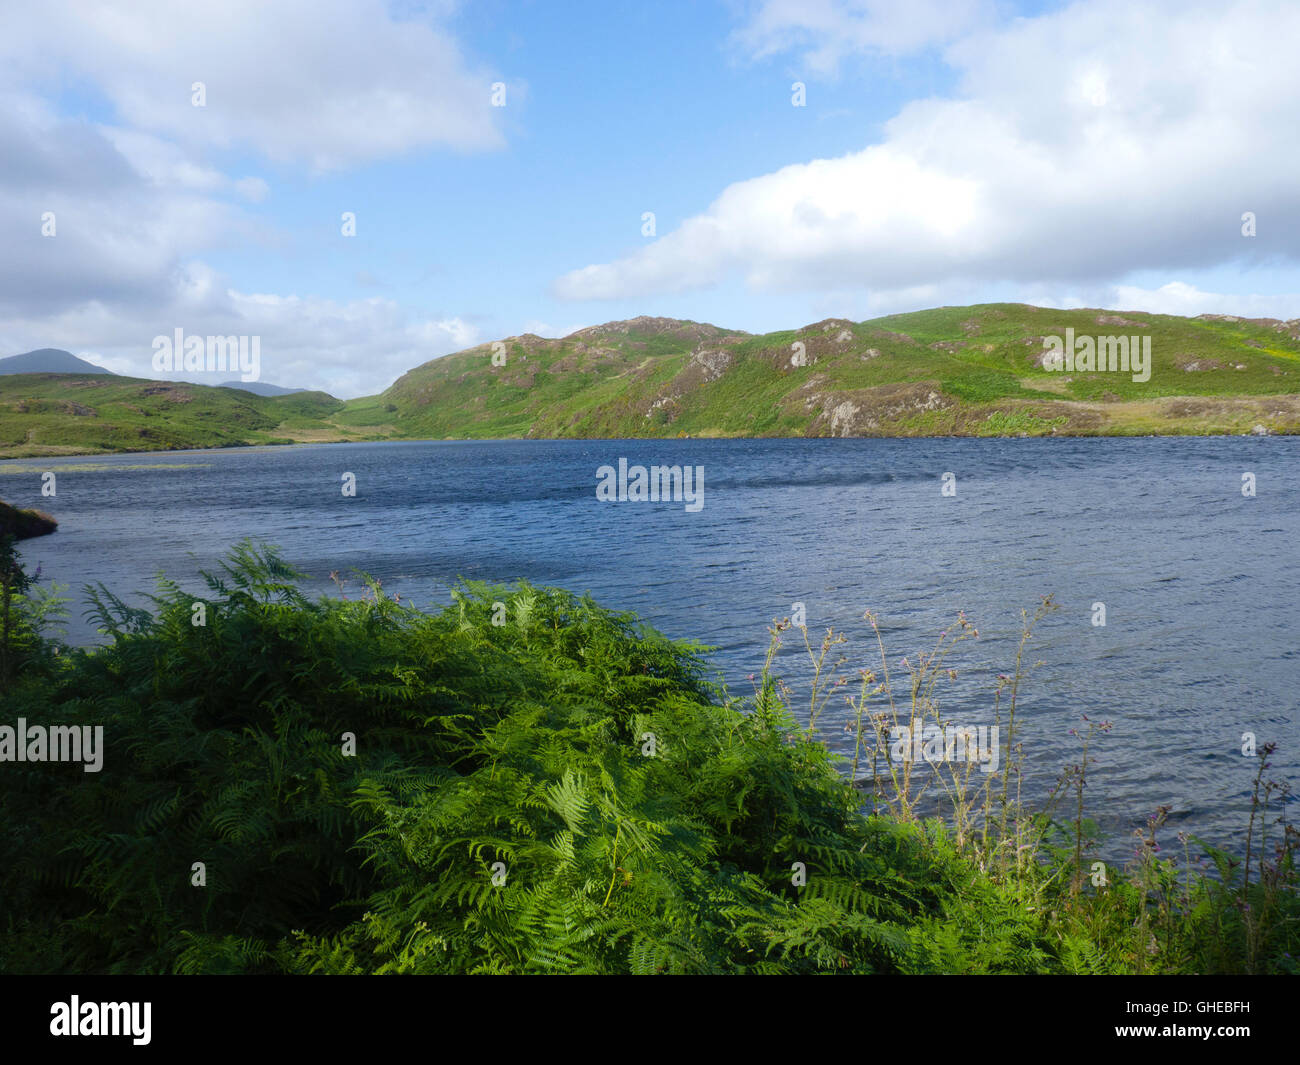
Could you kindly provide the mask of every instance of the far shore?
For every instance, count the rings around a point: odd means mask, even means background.
[[[101,457],[131,454],[180,454],[344,444],[410,443],[575,442],[613,440],[634,442],[700,440],[925,440],[992,439],[1005,440],[1028,439],[1125,439],[1178,438],[1201,439],[1228,437],[1300,436],[1300,432],[1267,429],[1263,432],[1231,430],[1213,431],[1192,431],[1175,433],[1130,432],[1061,432],[998,434],[957,433],[953,434],[874,434],[867,436],[784,436],[696,435],[616,437],[444,437],[440,438],[402,437],[341,437],[334,439],[287,440],[216,445],[208,447],[91,449],[24,447],[0,449],[0,463],[41,458]]]

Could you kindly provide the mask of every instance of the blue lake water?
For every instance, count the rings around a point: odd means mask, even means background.
[[[361,568],[418,605],[446,602],[445,585],[459,577],[560,585],[637,614],[666,633],[715,645],[712,661],[734,692],[747,694],[767,648],[767,626],[801,601],[814,639],[829,625],[847,634],[851,670],[879,663],[864,609],[878,614],[892,666],[926,649],[963,609],[981,631],[956,656],[957,679],[939,688],[944,715],[968,724],[991,724],[994,677],[1012,670],[1021,614],[1050,591],[1063,606],[1038,628],[1027,657],[1043,662],[1021,691],[1027,798],[1044,795],[1079,748],[1068,732],[1084,714],[1114,722],[1113,732],[1096,742],[1087,808],[1109,835],[1108,857],[1132,853],[1131,834],[1160,803],[1173,808],[1165,846],[1180,829],[1232,847],[1245,829],[1254,762],[1241,754],[1243,732],[1280,743],[1269,775],[1294,783],[1300,763],[1300,627],[1300,438],[1144,438],[1063,440],[751,440],[440,442],[333,445],[0,462],[0,499],[48,510],[61,521],[57,534],[22,544],[24,560],[77,594],[67,638],[85,644],[98,638],[81,616],[80,586],[101,581],[118,594],[149,589],[158,571],[199,589],[192,576],[245,536],[277,544],[320,594],[336,593],[328,572]],[[690,513],[681,502],[601,502],[596,498],[597,468],[627,463],[702,466],[703,509]],[[777,662],[797,693],[807,693],[808,668],[788,638]],[[848,712],[833,700],[822,722],[828,742],[849,751],[853,739],[840,731]],[[57,496],[41,498],[42,471],[57,473]],[[1244,472],[1256,475],[1256,497],[1241,493]],[[356,475],[356,496],[340,492],[345,471]],[[956,477],[956,496],[940,494],[945,472]],[[1095,602],[1105,603],[1106,626],[1091,624]]]

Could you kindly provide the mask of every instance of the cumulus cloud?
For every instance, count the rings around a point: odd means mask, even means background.
[[[263,177],[229,172],[210,161],[219,148],[251,152],[299,169],[332,170],[420,149],[486,150],[502,143],[488,99],[492,77],[466,60],[454,38],[438,26],[453,6],[442,1],[416,19],[398,21],[380,0],[290,0],[270,5],[248,0],[176,4],[159,0],[87,5],[71,0],[49,0],[7,11],[0,51],[0,355],[43,346],[63,346],[118,373],[152,377],[152,339],[180,328],[190,335],[260,336],[264,381],[322,389],[346,397],[379,391],[411,366],[478,342],[478,328],[455,314],[413,314],[388,299],[343,300],[243,291],[203,263],[203,253],[217,247],[265,244],[277,234],[246,207],[267,200],[271,190]],[[72,117],[62,96],[70,84],[111,104],[111,120]],[[191,84],[205,82],[206,107],[191,106]]]
[[[1109,305],[1154,313],[1182,316],[1193,316],[1205,313],[1215,313],[1251,317],[1300,318],[1300,294],[1239,294],[1206,292],[1192,284],[1176,280],[1154,289],[1128,285],[1115,286]]]
[[[73,0],[44,0],[39,4],[10,6],[0,41],[0,64],[26,83],[41,84],[69,74],[91,81],[111,102],[123,125],[197,147],[250,149],[276,161],[304,163],[317,170],[332,170],[432,146],[473,152],[500,147],[499,110],[489,106],[493,75],[464,56],[455,38],[430,17],[396,20],[383,0],[231,0],[133,0],[129,3],[88,4]],[[207,99],[203,108],[192,106],[192,85],[202,81]]]
[[[223,195],[242,200],[259,196],[263,187],[254,179],[233,181],[216,171],[192,163],[170,146],[153,138],[58,116],[38,98],[15,91],[0,91],[0,154],[6,161],[0,180],[0,313],[56,313],[87,301],[144,306],[166,296],[182,257],[235,235],[252,236],[250,222]]]
[[[178,272],[166,297],[154,308],[126,307],[93,300],[51,316],[9,318],[0,329],[0,344],[8,353],[48,345],[50,336],[58,336],[60,345],[119,374],[149,378],[162,377],[214,385],[238,375],[157,373],[152,369],[153,341],[156,336],[172,337],[178,327],[187,336],[259,336],[262,380],[291,387],[318,388],[345,399],[380,391],[407,370],[440,355],[470,347],[480,341],[479,328],[454,314],[429,318],[413,316],[392,299],[373,298],[348,301],[236,291],[202,262],[189,262]]]
[[[944,282],[1105,284],[1142,269],[1176,273],[1234,260],[1293,259],[1300,244],[1300,144],[1291,136],[1300,70],[1289,53],[1300,34],[1300,5],[1262,0],[1231,4],[1162,0],[1104,0],[974,33],[947,48],[947,59],[961,75],[953,98],[913,101],[885,126],[884,141],[843,157],[800,163],[727,187],[705,211],[626,258],[576,269],[555,281],[555,295],[569,300],[628,299],[707,288],[739,276],[755,289],[807,290],[860,288],[896,290]],[[1240,218],[1255,211],[1258,237],[1243,238]]]

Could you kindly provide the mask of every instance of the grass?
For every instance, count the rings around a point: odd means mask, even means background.
[[[0,375],[0,457],[17,458],[51,455],[146,451],[286,443],[315,438],[348,439],[346,431],[330,427],[329,419],[344,404],[321,393],[299,393],[278,397],[261,397],[241,390],[93,375]]]
[[[691,322],[636,320],[561,339],[511,338],[504,366],[493,365],[491,344],[416,366],[380,395],[342,402],[318,392],[266,398],[235,390],[110,378],[23,374],[0,378],[0,457],[334,440],[726,436],[1101,435],[1249,433],[1258,425],[1273,433],[1300,433],[1300,323],[1190,319],[1163,315],[1037,308],[1017,303],[948,308],[750,336]],[[1044,336],[1063,335],[1068,327],[1078,336],[1150,336],[1152,353],[1151,380],[1134,383],[1131,373],[1054,373],[1039,366]],[[706,374],[701,359],[721,355],[727,365]],[[805,364],[793,360],[794,344],[804,344]],[[930,391],[939,395],[938,410],[928,409]],[[853,409],[846,422],[831,412]]]

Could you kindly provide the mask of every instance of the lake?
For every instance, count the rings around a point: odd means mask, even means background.
[[[879,664],[865,609],[878,615],[900,697],[907,685],[900,659],[927,650],[963,609],[981,634],[958,649],[956,680],[939,689],[945,714],[962,723],[991,725],[994,678],[1012,671],[1022,608],[1032,612],[1043,594],[1054,593],[1063,608],[1041,623],[1026,658],[1043,661],[1021,690],[1027,797],[1041,797],[1079,749],[1069,732],[1084,714],[1114,722],[1113,732],[1095,741],[1087,810],[1108,834],[1107,858],[1132,854],[1131,834],[1160,803],[1172,807],[1165,848],[1179,829],[1234,847],[1247,821],[1255,761],[1241,755],[1243,732],[1280,743],[1270,775],[1295,782],[1300,748],[1297,607],[1300,594],[1300,438],[737,440],[431,442],[329,445],[0,462],[0,499],[49,511],[61,522],[57,534],[21,544],[25,561],[76,593],[67,639],[90,644],[98,637],[81,615],[80,586],[100,581],[119,594],[150,589],[158,571],[198,590],[194,576],[244,536],[278,545],[319,594],[337,593],[328,573],[361,568],[418,605],[446,602],[445,586],[459,577],[560,585],[637,614],[667,634],[713,644],[712,662],[734,692],[752,693],[748,675],[761,669],[769,624],[802,602],[815,641],[828,625],[848,635],[849,672]],[[702,508],[689,510],[683,502],[602,502],[596,498],[597,469],[628,464],[702,467]],[[788,637],[777,662],[797,693],[807,693],[808,666]],[[844,706],[831,703],[822,724],[831,746],[851,751]],[[40,496],[44,470],[57,476],[56,497]],[[345,472],[356,475],[356,496],[342,494]],[[1255,475],[1255,496],[1242,495],[1243,473]],[[1105,604],[1105,626],[1093,625],[1095,602]],[[955,495],[942,494],[943,474],[954,474]]]

